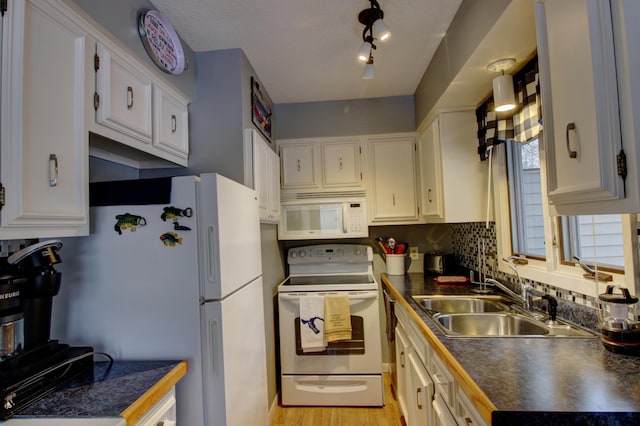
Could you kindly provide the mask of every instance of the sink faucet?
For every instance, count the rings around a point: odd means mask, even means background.
[[[496,280],[491,278],[485,278],[485,284],[496,286],[512,297],[518,300],[524,304],[526,309],[529,310],[529,303],[527,302],[528,298],[526,294],[524,293],[521,295],[513,291],[503,284]]]
[[[535,289],[529,285],[523,285],[520,283],[522,290],[522,294],[519,294],[513,291],[503,284],[496,280],[491,278],[485,278],[485,284],[494,286],[499,288],[513,298],[516,299],[522,303],[524,308],[527,312],[532,313],[532,297],[539,297],[546,301],[548,306],[547,310],[548,312],[548,322],[555,323],[557,311],[557,300],[551,295]]]

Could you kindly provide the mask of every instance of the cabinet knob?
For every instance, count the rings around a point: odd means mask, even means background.
[[[577,158],[577,151],[572,150],[570,144],[570,140],[569,135],[570,131],[575,131],[576,127],[574,122],[571,122],[567,124],[566,129],[566,147],[570,158]]]
[[[127,89],[127,109],[132,109],[134,104],[133,95],[133,88],[130,86],[128,86]]]
[[[57,155],[55,154],[50,154],[49,159],[49,187],[53,187],[57,186],[58,180],[58,162]]]

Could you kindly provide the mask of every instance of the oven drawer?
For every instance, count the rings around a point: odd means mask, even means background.
[[[324,376],[310,375],[283,375],[281,384],[282,390],[282,405],[332,406],[381,406],[384,404],[382,375],[328,375]]]

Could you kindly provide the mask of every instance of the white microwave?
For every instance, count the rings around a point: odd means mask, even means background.
[[[278,239],[283,240],[322,239],[369,237],[365,198],[355,198],[353,199],[317,199],[283,202],[281,206],[281,218],[278,228]]]

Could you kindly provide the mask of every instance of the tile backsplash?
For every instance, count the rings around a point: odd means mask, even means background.
[[[21,239],[19,240],[4,240],[0,241],[0,257],[6,257],[30,245],[37,243],[39,241],[36,239]]]

